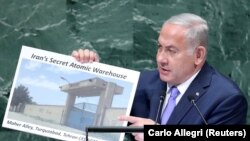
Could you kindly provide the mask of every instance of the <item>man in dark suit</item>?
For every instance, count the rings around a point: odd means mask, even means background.
[[[156,57],[158,70],[142,72],[138,84],[135,97],[132,108],[131,116],[122,116],[118,119],[122,121],[128,121],[133,126],[140,126],[154,124],[156,119],[157,124],[198,124],[196,125],[209,124],[215,125],[224,124],[245,124],[246,122],[248,104],[244,96],[239,88],[234,82],[217,71],[206,62],[208,43],[208,29],[207,22],[199,16],[188,13],[184,13],[172,17],[166,21],[163,25],[159,35],[157,53]],[[97,54],[92,51],[80,49],[71,53],[78,60],[82,62],[95,61],[99,61]],[[160,111],[162,111],[158,119],[156,118],[162,92],[163,90],[166,95],[163,106]],[[136,140],[143,140],[143,136],[140,132],[134,134]],[[190,101],[195,101],[202,115],[199,115],[197,110]],[[172,93],[176,93],[175,97],[172,96]],[[166,111],[167,116],[165,116],[165,108],[167,112]]]

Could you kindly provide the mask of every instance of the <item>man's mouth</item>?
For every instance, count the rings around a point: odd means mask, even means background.
[[[170,70],[166,68],[160,68],[160,73],[165,74],[170,72]]]

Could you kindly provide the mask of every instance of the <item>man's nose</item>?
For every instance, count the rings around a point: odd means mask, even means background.
[[[162,51],[163,52],[158,52],[157,55],[157,62],[163,63],[167,63],[168,61],[168,54]]]

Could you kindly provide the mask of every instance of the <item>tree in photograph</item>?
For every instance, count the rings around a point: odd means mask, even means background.
[[[29,96],[29,92],[28,88],[24,86],[22,84],[20,85],[19,86],[15,88],[12,99],[11,104],[12,107],[17,106],[21,105],[19,104],[32,103],[32,97]]]

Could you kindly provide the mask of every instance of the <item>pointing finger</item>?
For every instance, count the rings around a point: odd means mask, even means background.
[[[120,116],[119,119],[119,120],[123,121],[127,121],[131,123],[135,123],[139,121],[141,118],[136,117],[132,116],[128,116],[122,115],[124,116]]]

